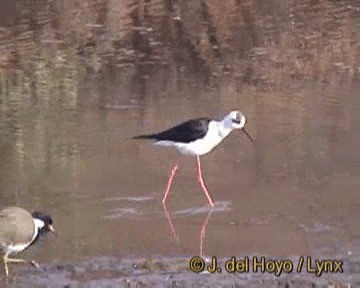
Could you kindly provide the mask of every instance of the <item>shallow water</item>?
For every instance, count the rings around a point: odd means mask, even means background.
[[[12,152],[2,149],[2,192],[2,203],[34,209],[44,208],[52,214],[60,236],[49,241],[47,251],[40,255],[41,261],[78,260],[91,255],[192,255],[199,254],[200,231],[211,209],[196,180],[195,158],[181,155],[170,149],[154,146],[147,142],[131,140],[132,136],[145,132],[158,131],[182,120],[200,115],[217,115],[204,102],[198,101],[195,109],[189,108],[190,100],[168,99],[166,111],[157,101],[141,109],[73,111],[71,117],[51,117],[40,121],[39,126],[45,125],[44,131],[37,131],[37,124],[10,130],[9,126],[2,128],[2,136],[18,138]],[[204,254],[222,256],[255,253],[278,256],[291,255],[316,255],[320,248],[335,253],[351,251],[355,226],[351,221],[355,217],[357,209],[357,179],[353,157],[358,135],[352,133],[352,126],[357,120],[352,103],[342,111],[350,116],[337,124],[331,115],[325,120],[305,110],[306,127],[294,121],[294,115],[273,107],[273,113],[264,113],[258,118],[250,105],[238,105],[248,118],[248,129],[256,139],[255,144],[250,142],[240,133],[235,131],[217,149],[202,158],[205,179],[217,205],[207,221]],[[170,168],[178,161],[182,162],[167,204],[168,219],[161,202]],[[173,240],[169,218],[176,232],[178,241]],[[353,102],[359,91],[355,85],[351,94]],[[34,122],[32,114],[25,122]],[[320,113],[322,108],[312,107]]]

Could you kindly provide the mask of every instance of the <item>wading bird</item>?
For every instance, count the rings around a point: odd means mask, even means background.
[[[246,118],[240,111],[232,111],[221,120],[215,120],[207,118],[202,118],[192,119],[164,131],[158,133],[152,134],[135,136],[133,139],[148,139],[155,140],[155,145],[167,146],[174,147],[183,154],[194,155],[197,157],[198,180],[202,189],[206,196],[211,207],[214,207],[214,203],[207,188],[203,179],[200,160],[200,156],[207,154],[231,133],[234,129],[240,129],[251,141],[255,141],[253,139],[245,129]],[[177,163],[172,169],[170,175],[163,198],[162,203],[165,204],[172,185],[173,179],[179,167]]]
[[[36,267],[40,266],[34,261],[25,260],[23,259],[9,258],[10,254],[15,254],[23,251],[36,242],[39,238],[40,234],[45,233],[49,231],[55,234],[55,231],[52,225],[52,220],[50,216],[41,212],[34,212],[31,214],[27,211],[18,207],[7,207],[0,210],[0,252],[2,252],[2,257],[5,267],[5,272],[8,277],[9,274],[8,263],[27,263]]]

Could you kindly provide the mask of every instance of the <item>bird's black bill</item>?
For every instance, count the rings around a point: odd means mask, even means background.
[[[241,129],[244,134],[253,142],[254,142],[254,140],[250,135],[245,128],[243,128]]]

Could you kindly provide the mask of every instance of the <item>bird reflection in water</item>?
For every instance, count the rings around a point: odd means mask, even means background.
[[[201,227],[199,238],[200,247],[199,252],[200,252],[199,255],[201,257],[203,256],[204,246],[204,242],[206,234],[206,230],[208,223],[213,211],[215,210],[211,209],[210,209],[206,216],[203,223]],[[176,231],[172,222],[169,211],[164,203],[163,206],[166,218],[167,218],[170,230],[171,235],[177,243],[178,241],[179,243],[179,239],[176,233]]]

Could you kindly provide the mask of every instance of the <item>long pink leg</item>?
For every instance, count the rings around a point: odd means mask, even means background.
[[[201,186],[206,196],[211,207],[214,207],[214,204],[212,199],[206,187],[202,176],[202,172],[201,168],[200,159],[199,155],[197,155],[197,161],[198,175],[198,179]]]
[[[171,188],[173,180],[174,177],[178,168],[178,164],[177,164],[172,168],[171,172],[167,185],[166,190],[164,194],[164,196],[162,200],[162,203],[165,204],[167,198]]]

